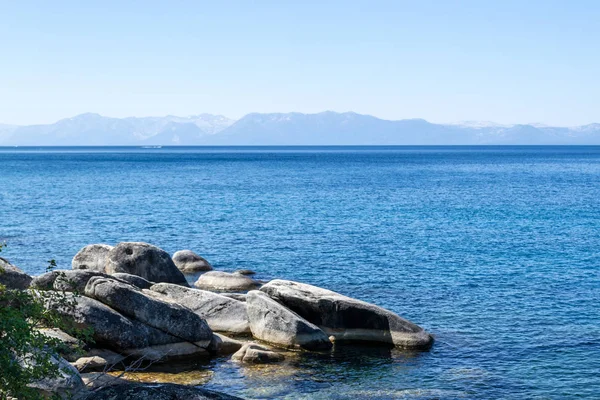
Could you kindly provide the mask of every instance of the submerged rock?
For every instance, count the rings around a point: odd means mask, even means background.
[[[126,273],[139,276],[151,282],[165,282],[189,286],[184,276],[175,265],[168,253],[157,247],[146,243],[138,242],[123,242],[114,247],[108,254],[105,270],[107,274],[122,273]]]
[[[133,286],[108,278],[95,277],[90,280],[85,289],[86,296],[96,299],[127,316],[140,322],[176,337],[183,341],[196,343],[200,342],[204,343],[204,349],[208,346],[212,337],[212,331],[201,317],[187,308],[175,304],[162,301],[148,295]]]
[[[10,289],[15,289],[24,290],[28,288],[32,282],[33,278],[21,270],[17,267],[13,265],[7,260],[1,257],[0,258],[0,283]]]
[[[270,350],[266,348],[255,343],[247,343],[240,348],[232,357],[232,360],[237,362],[261,364],[266,363],[279,362],[285,359],[284,355]]]
[[[261,285],[260,283],[246,276],[239,274],[223,272],[224,271],[210,271],[200,276],[194,285],[195,287],[206,290],[229,291],[245,291],[254,289]]]
[[[117,376],[130,382],[142,383],[165,384],[179,384],[189,386],[197,386],[207,384],[214,377],[214,372],[210,370],[204,369],[199,370],[197,369],[190,370],[178,368],[163,367],[158,370],[152,367],[148,370],[126,371],[114,371],[108,374],[117,377]]]
[[[257,273],[252,270],[246,269],[241,269],[234,272],[235,273],[243,275],[254,275]]]
[[[150,399],[157,400],[242,400],[238,397],[233,396],[211,391],[197,387],[171,384],[135,384],[129,383],[127,384],[113,385],[103,388],[88,395],[84,400],[146,400]]]
[[[273,280],[262,287],[260,290],[314,324],[320,327],[328,334],[334,336],[336,341],[359,341],[384,343],[404,348],[427,349],[433,344],[433,337],[416,324],[410,322],[387,310],[369,303],[348,297],[332,291],[306,284],[284,280]]]
[[[213,331],[228,332],[236,334],[246,333],[250,333],[249,323],[245,303],[211,292],[202,290],[187,288],[177,285],[165,283],[162,283],[151,286],[151,290],[167,296],[178,304],[188,308],[205,320]]]
[[[174,263],[180,271],[186,274],[212,270],[213,268],[207,260],[190,250],[180,250],[175,253],[172,258]]]
[[[92,244],[82,248],[74,257],[72,261],[72,270],[88,270],[100,272],[105,272],[106,262],[108,258],[108,254],[114,247],[104,244]]]
[[[331,348],[332,345],[327,336],[321,329],[274,300],[261,291],[249,291],[247,298],[247,309],[252,335],[256,338],[273,344],[290,348],[299,348],[309,350],[323,350]]]

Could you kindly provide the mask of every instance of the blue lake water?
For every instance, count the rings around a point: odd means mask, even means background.
[[[84,245],[97,242],[146,241],[172,252],[189,247],[207,258],[219,270],[251,268],[262,278],[280,277],[315,284],[389,308],[434,333],[437,341],[429,352],[410,353],[372,348],[340,348],[330,354],[305,355],[290,359],[285,365],[245,368],[220,360],[197,366],[213,372],[207,387],[248,398],[371,399],[567,399],[600,397],[600,147],[356,147],[192,148],[0,148],[0,240],[9,243],[2,255],[31,274],[42,273],[49,258],[56,258],[59,267],[70,268],[71,257]]]

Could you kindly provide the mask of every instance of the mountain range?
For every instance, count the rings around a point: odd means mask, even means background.
[[[502,125],[489,122],[468,122],[456,124],[434,124],[422,119],[387,120],[351,112],[341,113],[328,111],[314,114],[290,113],[251,113],[236,121],[220,115],[202,114],[186,117],[168,116],[164,117],[122,118],[111,118],[92,113],[88,113],[61,120],[53,124],[21,126],[0,124],[0,146],[88,146],[135,145],[145,146],[170,145],[529,145],[533,144],[546,145],[575,145],[600,144],[600,123],[572,127],[552,127],[535,124]]]

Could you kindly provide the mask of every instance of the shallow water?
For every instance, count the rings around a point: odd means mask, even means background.
[[[147,241],[172,252],[186,247],[198,251],[220,270],[247,268],[258,271],[258,278],[280,277],[312,283],[389,308],[432,332],[437,340],[430,352],[410,353],[373,348],[339,348],[332,353],[292,357],[284,366],[242,367],[218,360],[196,367],[209,372],[206,387],[248,398],[296,398],[541,399],[595,398],[600,390],[600,147],[312,147],[303,148],[168,148],[156,149],[108,148],[0,149],[0,238],[9,244],[3,255],[31,274],[42,273],[48,259],[55,257],[60,267],[70,268],[70,259],[83,245],[96,242]]]

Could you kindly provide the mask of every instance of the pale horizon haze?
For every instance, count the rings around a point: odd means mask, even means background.
[[[539,123],[557,126],[573,126],[599,122],[598,105],[600,58],[600,3],[589,1],[512,1],[494,2],[472,1],[329,1],[323,2],[229,1],[215,2],[193,1],[162,2],[72,1],[0,1],[0,58],[0,123],[23,125],[49,123],[89,111],[112,117],[217,114],[236,119],[250,112],[293,112],[350,111],[390,119],[422,118],[435,123],[449,123],[468,120],[504,123]]]

